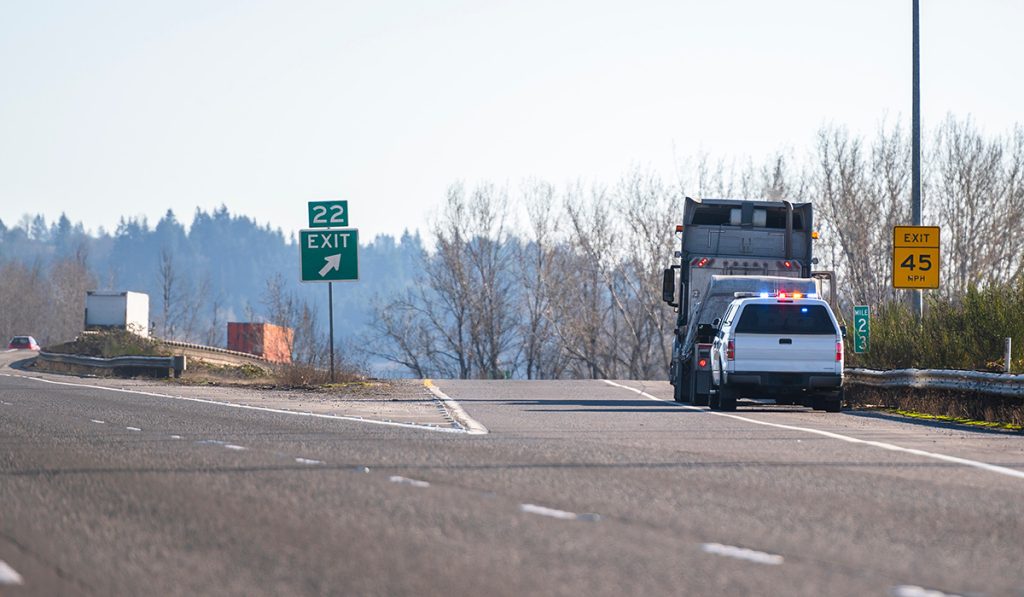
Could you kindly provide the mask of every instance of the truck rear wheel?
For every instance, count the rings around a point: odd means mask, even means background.
[[[674,402],[686,402],[690,400],[690,391],[691,382],[688,375],[685,375],[686,368],[682,363],[678,363],[676,367],[676,371],[674,383]]]
[[[703,393],[698,393],[694,391],[691,395],[692,395],[692,404],[695,406],[709,406],[710,400],[709,394]]]
[[[697,391],[697,380],[699,375],[703,374],[710,377],[710,372],[701,372],[697,367],[697,361],[691,361],[690,371],[689,390],[691,402],[694,406],[709,406],[709,394]],[[706,385],[710,386],[710,380],[708,380]]]

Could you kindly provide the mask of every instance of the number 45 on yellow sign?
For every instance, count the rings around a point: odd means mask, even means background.
[[[894,226],[893,259],[893,288],[924,289],[934,289],[939,287],[940,255],[940,227],[924,226]]]

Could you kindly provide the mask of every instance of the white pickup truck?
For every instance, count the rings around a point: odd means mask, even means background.
[[[718,331],[712,346],[711,359],[713,392],[710,398],[710,408],[718,410],[735,410],[738,397],[774,398],[777,404],[801,404],[830,412],[837,412],[841,409],[844,359],[843,334],[834,314],[826,301],[816,298],[809,298],[799,293],[790,294],[747,296],[737,292],[737,298],[731,302],[717,325]]]

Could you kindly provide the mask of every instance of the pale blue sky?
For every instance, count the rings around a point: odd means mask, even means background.
[[[395,2],[289,1],[0,1],[0,219],[11,226],[25,212],[43,212],[51,221],[63,211],[89,228],[114,227],[120,214],[146,215],[153,224],[170,206],[186,224],[197,206],[210,210],[220,204],[287,231],[305,227],[306,201],[344,197],[364,238],[423,226],[451,182],[489,180],[516,188],[524,178],[539,177],[561,185],[578,179],[610,183],[635,164],[675,180],[678,161],[697,152],[758,159],[786,147],[800,154],[811,147],[818,127],[833,122],[870,135],[883,119],[910,121],[910,0],[634,1]],[[923,124],[934,125],[948,112],[973,118],[989,134],[1001,134],[1024,119],[1024,1],[922,0]]]

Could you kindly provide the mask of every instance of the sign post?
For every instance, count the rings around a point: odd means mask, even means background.
[[[868,352],[870,340],[870,307],[865,305],[861,306],[854,306],[854,352],[859,354]]]
[[[939,287],[940,255],[940,227],[930,226],[894,226],[893,231],[893,288],[934,289]]]
[[[348,208],[347,201],[316,201],[308,203],[309,229],[299,230],[300,268],[302,282],[328,282],[330,381],[335,382],[333,302],[333,281],[358,281],[358,229],[342,228],[334,228],[348,226]]]

